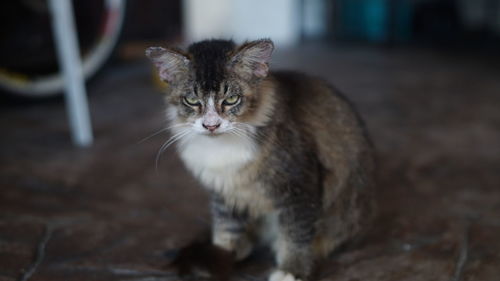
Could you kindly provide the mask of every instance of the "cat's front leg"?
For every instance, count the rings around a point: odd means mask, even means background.
[[[278,243],[276,251],[278,267],[277,269],[273,271],[269,278],[269,281],[302,281],[309,280],[309,278],[313,269],[314,262],[314,258],[312,254],[310,245],[298,245],[286,240],[281,240],[276,243]]]
[[[213,244],[229,251],[234,252],[236,260],[241,260],[247,257],[251,253],[253,246],[248,234],[248,227],[249,219],[247,214],[238,212],[233,208],[231,208],[225,204],[223,198],[218,195],[214,194],[212,198],[212,215],[213,219],[212,232],[212,240]]]
[[[297,281],[308,280],[312,273],[316,257],[312,253],[312,245],[316,232],[315,226],[318,216],[318,205],[308,200],[296,200],[298,201],[286,203],[285,208],[280,211],[278,217],[278,236],[275,242],[274,247],[278,269],[271,274],[269,281]]]

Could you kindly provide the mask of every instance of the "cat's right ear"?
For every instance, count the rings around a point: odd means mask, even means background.
[[[157,67],[160,78],[164,81],[170,84],[173,84],[177,81],[184,75],[188,72],[189,68],[189,60],[186,56],[181,53],[177,51],[160,47],[150,47],[146,50],[145,54],[154,64]]]
[[[269,63],[274,47],[273,42],[269,39],[263,39],[245,43],[241,46],[238,49],[232,57],[230,61],[230,68],[242,77],[250,80],[254,78],[261,79],[267,77],[269,70]]]

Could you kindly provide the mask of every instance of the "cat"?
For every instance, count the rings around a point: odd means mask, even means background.
[[[374,163],[373,150],[362,121],[347,99],[325,81],[296,72],[286,71],[269,71],[269,65],[275,45],[268,38],[244,43],[238,46],[233,41],[212,39],[191,44],[186,51],[173,48],[151,47],[146,50],[146,54],[157,68],[160,78],[169,84],[165,98],[172,139],[184,164],[211,194],[213,244],[231,251],[239,261],[248,256],[258,241],[266,241],[275,255],[277,267],[270,275],[269,281],[294,281],[310,279],[317,263],[327,256],[337,247],[361,232],[373,217],[373,183]]]

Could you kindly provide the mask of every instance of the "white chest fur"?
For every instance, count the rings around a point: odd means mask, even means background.
[[[196,136],[185,142],[180,150],[181,158],[189,169],[206,185],[211,188],[220,189],[236,185],[241,179],[238,174],[241,168],[253,160],[256,154],[256,146],[251,140],[228,134],[214,137],[203,135]]]
[[[271,201],[267,198],[263,192],[263,187],[254,179],[252,169],[247,166],[255,159],[258,152],[255,144],[252,140],[231,135],[212,137],[203,135],[199,135],[184,143],[180,149],[180,156],[187,166],[194,174],[206,187],[218,192],[225,197],[226,203],[235,207],[248,210],[253,215],[257,215],[270,209]]]

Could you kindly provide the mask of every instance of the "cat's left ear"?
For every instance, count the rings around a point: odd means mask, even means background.
[[[269,63],[274,47],[273,42],[269,39],[263,39],[245,43],[237,49],[237,50],[231,58],[229,67],[242,77],[249,80],[253,78],[264,78],[268,75],[269,69]]]
[[[175,82],[181,79],[183,75],[187,73],[189,69],[189,59],[184,55],[180,52],[175,50],[167,49],[160,47],[151,47],[145,50],[146,55],[154,64],[157,67],[159,75],[162,80],[171,84],[175,84]]]

